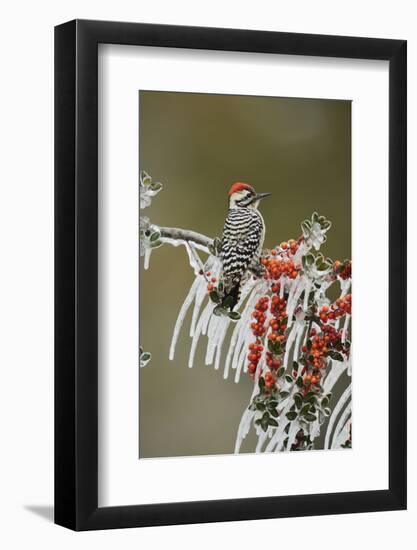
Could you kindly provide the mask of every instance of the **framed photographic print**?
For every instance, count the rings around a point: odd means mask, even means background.
[[[406,41],[394,40],[76,20],[55,27],[55,179],[56,201],[55,522],[75,530],[82,530],[392,510],[406,508]]]

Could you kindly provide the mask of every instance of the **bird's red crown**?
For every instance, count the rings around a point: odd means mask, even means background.
[[[239,191],[245,190],[245,189],[250,191],[254,193],[255,192],[254,188],[250,185],[245,183],[239,182],[235,182],[231,187],[229,191],[229,196]]]

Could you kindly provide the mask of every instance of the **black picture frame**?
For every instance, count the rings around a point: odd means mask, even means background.
[[[55,27],[55,523],[76,530],[85,530],[332,514],[406,509],[406,104],[406,41],[212,28],[204,28],[96,21],[76,20]],[[98,352],[97,348],[98,318],[98,45],[103,43],[328,57],[385,60],[389,63],[389,489],[383,490],[175,503],[110,507],[98,507]]]

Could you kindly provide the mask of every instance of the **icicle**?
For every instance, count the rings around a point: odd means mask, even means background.
[[[304,327],[304,316],[297,318],[296,322],[291,328],[287,338],[286,348],[285,352],[283,365],[286,370],[288,366],[288,362],[292,345],[296,340],[301,326],[302,330]],[[298,351],[295,348],[294,352]]]
[[[217,343],[216,355],[214,368],[216,369],[214,370],[218,370],[220,366],[220,361],[222,352],[222,348],[225,337],[227,332],[228,324],[229,324],[227,319],[227,324],[225,328],[222,332],[222,334],[220,338]]]
[[[305,329],[304,324],[305,313],[303,311],[300,317],[300,321],[297,333],[296,343],[295,344],[293,352],[293,362],[298,362],[299,355],[300,353],[301,344],[301,340],[303,337]],[[298,365],[297,376],[300,369],[300,365]],[[307,330],[305,333],[307,337]]]
[[[207,295],[207,290],[205,280],[201,279],[203,282],[196,293],[193,312],[192,317],[190,328],[190,334],[189,332],[190,337],[193,337],[198,316],[200,312],[202,304],[204,300]]]
[[[147,248],[145,249],[144,258],[144,269],[147,270],[149,269],[150,259],[152,252],[152,248]]]
[[[312,284],[310,280],[307,280],[304,291],[305,291],[303,306],[303,310],[306,311],[307,311],[310,291]]]
[[[288,440],[286,450],[290,452],[292,444],[295,442],[296,436],[297,434],[300,429],[300,424],[297,418],[291,423],[290,428],[288,434]]]
[[[329,393],[337,382],[340,377],[344,371],[348,368],[348,361],[341,361],[329,360],[330,362],[331,368],[327,367],[327,372],[326,377],[323,383],[323,389],[325,393]]]
[[[192,341],[188,364],[189,368],[193,367],[194,358],[198,342],[200,335],[206,333],[203,331],[207,328],[207,324],[213,309],[213,305],[209,302],[204,309],[200,317],[196,327],[195,333],[192,339]]]
[[[332,445],[331,447],[332,449],[340,447],[340,437],[346,424],[349,420],[351,416],[351,403],[348,403],[340,417],[338,422],[334,431],[334,435]],[[341,442],[343,443],[346,439]]]
[[[350,434],[351,408],[349,404],[344,411],[347,410],[347,414],[343,418],[343,424],[342,419],[339,421],[338,426],[336,430],[338,433],[337,437],[334,437],[331,449],[340,449],[341,445],[345,443],[347,439],[349,439]]]
[[[184,243],[189,259],[190,266],[194,269],[194,272],[196,276],[200,273],[199,272],[203,270],[203,265],[198,255],[195,251],[190,243],[186,242]]]
[[[332,412],[327,428],[325,438],[324,448],[329,450],[330,446],[330,439],[333,427],[335,423],[336,419],[348,400],[351,398],[351,385],[349,385],[344,392],[337,403]]]
[[[342,331],[341,342],[344,344],[346,342],[347,332],[349,325],[351,315],[347,314],[346,315],[343,328]]]
[[[219,331],[220,326],[224,331],[226,327],[221,327],[221,322],[225,318],[213,315],[212,315],[210,319],[208,330],[208,340],[205,361],[205,365],[211,365],[213,361],[217,343],[217,338]]]
[[[208,302],[202,313],[201,317],[203,321],[202,323],[201,332],[202,335],[206,335],[207,333],[208,326],[212,312],[214,308],[214,304],[212,302]]]
[[[267,438],[267,435],[270,430],[268,427],[267,432],[262,431],[259,436],[258,439],[257,445],[255,451],[257,453],[258,453],[262,452],[262,448]]]
[[[182,305],[175,325],[169,353],[169,359],[172,360],[174,359],[176,345],[182,325],[184,321],[186,314],[192,303],[198,290],[201,281],[198,277],[194,281],[186,298]]]
[[[256,412],[245,408],[240,421],[236,437],[234,453],[238,455],[243,440],[247,435],[250,429],[251,424],[254,419]],[[255,382],[253,386],[252,393],[250,399],[251,403],[258,390],[258,384]]]
[[[288,298],[286,310],[288,318],[288,326],[291,326],[292,318],[293,314],[298,302],[298,300],[303,291],[306,287],[306,280],[302,275],[296,279],[291,290]]]

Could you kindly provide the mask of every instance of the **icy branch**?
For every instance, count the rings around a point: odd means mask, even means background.
[[[351,261],[334,261],[319,252],[332,223],[316,212],[301,223],[302,236],[282,243],[271,250],[264,250],[258,264],[242,279],[239,302],[230,312],[221,300],[223,288],[219,241],[192,230],[159,226],[140,216],[140,250],[147,268],[153,250],[165,244],[185,247],[189,263],[195,274],[195,279],[180,309],[171,342],[169,358],[173,359],[180,332],[189,313],[191,320],[189,331],[191,342],[188,365],[193,367],[196,350],[201,340],[206,339],[205,364],[214,366],[217,371],[222,364],[224,379],[234,370],[234,381],[238,382],[243,371],[253,379],[252,396],[242,415],[235,443],[235,452],[239,452],[243,440],[253,426],[258,438],[256,452],[300,451],[312,448],[322,428],[326,430],[324,449],[350,446],[351,406],[351,383],[335,403],[331,392],[342,375],[351,376],[351,355],[350,328],[352,295],[348,294],[351,284]],[[141,173],[141,208],[147,208],[163,186],[145,173]],[[340,284],[340,297],[333,303],[326,293],[336,281]],[[208,256],[203,262],[197,251],[203,251]],[[221,362],[223,347],[225,358]]]
[[[167,239],[171,239],[177,241],[183,241],[196,244],[207,249],[208,252],[208,246],[213,244],[213,239],[195,231],[177,228],[163,227],[159,227],[160,232],[162,240]]]

